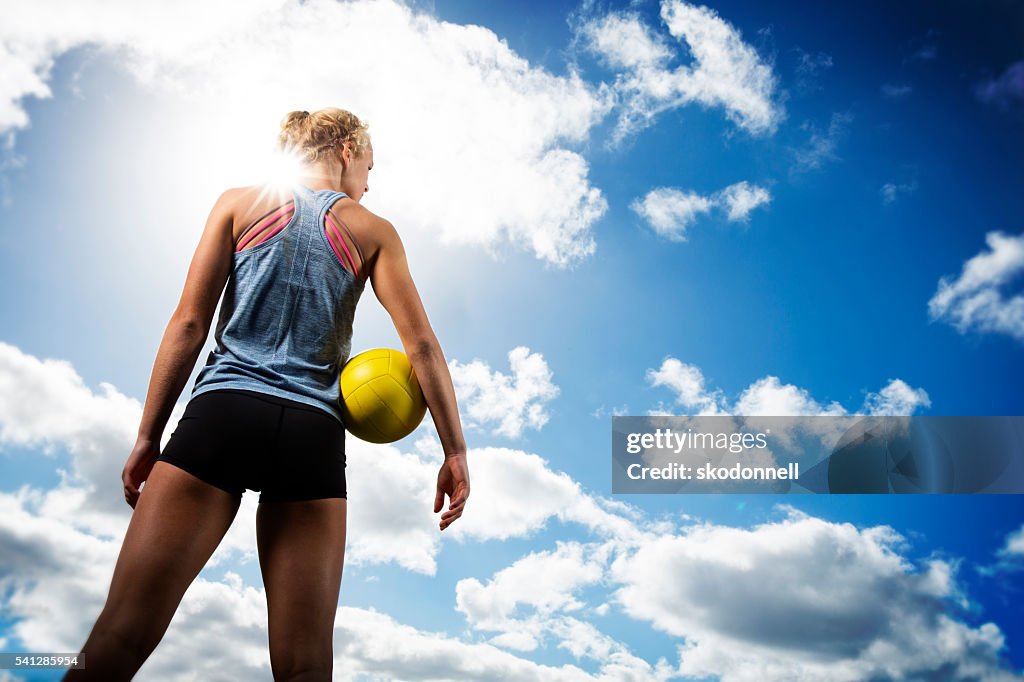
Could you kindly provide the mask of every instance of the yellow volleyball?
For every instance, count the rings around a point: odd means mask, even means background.
[[[346,363],[340,374],[340,402],[346,429],[353,435],[365,441],[376,443],[390,443],[405,437],[421,423],[426,411],[426,403],[411,363],[403,352],[388,348],[378,348],[359,353]]]

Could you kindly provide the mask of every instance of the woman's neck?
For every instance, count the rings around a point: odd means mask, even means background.
[[[340,185],[342,172],[339,164],[327,163],[321,163],[307,168],[299,175],[299,182],[313,190],[325,190],[341,191]]]

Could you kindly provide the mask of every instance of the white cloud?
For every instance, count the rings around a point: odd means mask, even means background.
[[[864,410],[867,414],[883,416],[906,416],[914,414],[918,408],[927,408],[931,406],[931,402],[926,391],[920,388],[914,389],[901,379],[893,379],[879,393],[869,393],[865,400]]]
[[[530,553],[485,581],[469,577],[457,583],[457,606],[473,630],[496,634],[490,642],[515,651],[533,651],[549,640],[579,656],[603,662],[613,655],[644,669],[631,654],[585,619],[590,613],[606,619],[610,604],[600,595],[588,609],[588,595],[602,584],[612,591],[610,602],[627,615],[679,640],[681,659],[675,674],[695,677],[710,676],[730,682],[776,679],[812,680],[913,679],[942,675],[955,679],[1016,680],[1002,665],[1005,637],[994,622],[972,627],[953,618],[952,611],[970,606],[957,577],[959,561],[927,558],[915,564],[903,554],[910,545],[889,526],[863,528],[816,519],[783,504],[786,518],[744,529],[702,522],[683,527],[682,532],[644,536],[638,542],[619,541],[559,543],[555,550]],[[663,666],[660,660],[654,671],[627,679],[651,679]]]
[[[809,132],[809,140],[805,146],[794,150],[794,163],[790,170],[791,175],[818,170],[827,162],[840,159],[836,152],[839,141],[854,118],[851,113],[833,112],[827,131],[822,131],[810,121],[806,121],[801,125],[802,129]]]
[[[723,210],[728,221],[735,222],[748,222],[750,211],[771,201],[771,195],[767,189],[741,180],[709,196],[704,196],[692,191],[684,191],[673,188],[657,188],[650,191],[642,198],[634,199],[630,206],[633,211],[645,219],[657,233],[673,241],[686,241],[688,228],[701,216],[716,208]]]
[[[497,370],[492,371],[487,363],[478,359],[465,364],[453,360],[448,364],[462,413],[468,426],[484,429],[492,426],[492,433],[512,438],[520,438],[525,428],[540,429],[550,420],[546,405],[559,394],[559,389],[552,381],[552,373],[542,355],[524,346],[518,346],[509,352],[508,357],[512,372],[509,376]]]
[[[584,492],[579,483],[563,472],[554,471],[543,458],[535,454],[505,448],[485,447],[472,450],[468,458],[471,471],[472,491],[466,514],[445,533],[452,535],[453,539],[503,540],[515,537],[524,537],[544,527],[550,519],[578,524],[598,536],[630,537],[642,531],[634,519],[636,512],[629,506],[616,501],[593,496]]]
[[[1024,524],[1021,527],[1011,532],[1006,536],[1003,546],[998,549],[995,556],[995,561],[990,564],[978,564],[975,568],[981,575],[989,577],[1004,573],[1014,572],[1024,570]]]
[[[675,403],[687,410],[687,414],[697,416],[720,415],[764,416],[869,415],[908,415],[923,407],[930,407],[931,403],[925,390],[911,387],[901,379],[893,379],[877,393],[868,392],[861,408],[852,413],[836,401],[823,405],[813,398],[808,390],[792,384],[783,384],[777,376],[769,375],[755,381],[743,390],[735,402],[731,402],[720,389],[708,389],[702,372],[697,366],[685,363],[671,356],[663,360],[660,368],[647,370],[646,379],[652,387],[665,386],[676,394]]]
[[[71,527],[66,520],[49,517],[32,496],[0,493],[0,585],[5,615],[15,621],[7,631],[29,651],[73,651],[82,644],[102,606],[118,551],[118,541],[98,539]],[[338,607],[334,628],[334,669],[354,679],[451,680],[560,680],[625,679],[612,676],[594,677],[574,665],[546,666],[511,654],[492,645],[467,642],[459,638],[417,629],[372,609]],[[239,575],[229,571],[220,582],[199,576],[187,590],[162,641],[135,678],[141,682],[151,680],[182,682],[201,679],[270,680],[265,590],[244,584]],[[665,679],[650,677],[634,677],[630,679]]]
[[[593,556],[594,548],[575,542],[559,542],[556,550],[534,552],[517,560],[511,565],[497,572],[486,585],[475,578],[461,579],[456,587],[456,608],[465,615],[470,625],[482,630],[517,631],[519,627],[514,615],[517,609],[526,605],[544,616],[559,612],[579,611],[585,604],[576,597],[578,590],[602,580],[602,558]],[[542,575],[545,579],[539,582],[536,577]],[[529,650],[537,647],[535,640]]]
[[[363,609],[340,607],[335,620],[335,666],[363,679],[468,679],[665,680],[676,670],[666,661],[646,662],[588,620],[593,616],[609,618],[609,599],[629,615],[679,638],[684,654],[677,673],[717,675],[728,681],[775,677],[847,679],[886,673],[937,670],[941,665],[998,681],[1003,634],[992,622],[971,628],[951,617],[949,603],[964,603],[954,564],[931,559],[915,573],[897,536],[886,527],[861,530],[792,513],[787,521],[745,530],[702,522],[689,524],[680,535],[674,520],[650,520],[629,505],[588,495],[569,475],[551,470],[539,456],[503,448],[480,448],[469,452],[475,492],[464,517],[445,534],[459,543],[527,536],[554,519],[581,527],[598,538],[595,542],[559,541],[553,550],[532,550],[488,579],[467,575],[455,585],[454,604],[466,617],[472,631],[492,635],[490,645],[403,625],[391,615]],[[111,537],[98,537],[76,523],[52,497],[76,491],[70,479],[62,490],[0,493],[0,587],[5,609],[16,621],[7,632],[30,650],[72,650],[81,643],[102,604],[123,530]],[[355,562],[393,561],[410,570],[433,574],[433,556],[440,547],[428,531],[437,448],[422,438],[415,446],[422,456],[402,453],[392,446],[352,446],[350,557]],[[168,632],[138,679],[180,680],[218,677],[227,668],[249,679],[268,679],[265,595],[229,570],[222,581],[200,577],[189,589]],[[3,384],[22,395],[31,381],[50,382],[40,392],[75,386],[81,381],[67,363],[43,363],[7,346]],[[653,374],[698,405],[709,396],[700,373],[672,363]],[[545,666],[502,650],[529,651],[549,642],[600,667],[595,675],[573,665]],[[38,443],[38,432],[23,426],[18,443]],[[84,423],[64,436],[67,442],[94,429]],[[79,402],[100,400],[83,387]],[[97,421],[102,410],[76,412]],[[70,451],[73,459],[89,449]],[[68,447],[64,439],[50,445]]]
[[[433,514],[433,504],[440,461],[425,461],[416,455],[404,453],[392,445],[373,445],[349,436],[346,440],[346,479],[348,491],[348,528],[346,544],[346,564],[376,564],[393,562],[408,570],[430,575],[436,572],[436,558],[442,546],[437,516]],[[471,485],[476,486],[474,462],[470,463]]]
[[[5,76],[0,82],[0,131],[29,125],[24,98],[50,96],[51,65],[70,50],[87,44],[168,101],[153,121],[171,115],[171,122],[142,146],[120,146],[116,154],[129,166],[155,154],[168,161],[203,158],[204,164],[189,163],[192,196],[214,195],[228,185],[258,182],[280,119],[288,109],[340,105],[370,121],[378,167],[367,200],[372,209],[379,196],[390,220],[446,243],[474,245],[496,254],[501,244],[526,249],[547,263],[566,267],[589,256],[595,248],[591,227],[607,211],[606,199],[588,182],[588,164],[571,146],[585,142],[591,128],[606,115],[611,105],[601,88],[588,85],[574,73],[557,77],[525,60],[489,29],[443,22],[391,0],[347,2],[280,0],[219,3],[214,7],[199,1],[146,3],[67,0],[55,3],[22,3],[6,12],[0,34]],[[173,125],[173,116],[188,117],[188,125]],[[380,51],[379,46],[401,44],[403,49]],[[359,26],[338,41],[337,31]],[[201,103],[203,116],[192,115]]]
[[[894,203],[900,194],[905,194],[917,190],[918,186],[916,179],[908,183],[885,183],[880,190],[884,204],[888,205]]]
[[[744,419],[720,420],[713,424],[714,431],[743,433],[745,429],[771,428],[773,441],[786,450],[805,452],[807,445],[798,442],[798,438],[806,436],[829,448],[839,441],[855,422],[851,419],[820,420],[799,418],[823,416],[846,417],[895,415],[911,415],[919,409],[931,406],[926,390],[912,387],[900,379],[893,379],[878,392],[867,392],[861,407],[851,412],[835,400],[825,404],[815,399],[807,389],[791,384],[785,384],[776,376],[768,375],[756,380],[740,392],[733,402],[720,388],[708,388],[704,375],[698,367],[669,356],[658,369],[648,368],[645,379],[652,387],[668,387],[675,395],[674,405],[667,406],[662,403],[647,411],[647,416],[740,417]],[[738,459],[715,450],[689,449],[686,456],[707,459],[724,466],[740,460],[750,466],[776,466],[773,450],[746,450]],[[679,456],[670,450],[664,451],[652,450],[646,453],[652,466],[661,456],[664,465],[671,461],[680,461]],[[698,430],[699,420],[694,419],[691,426]],[[795,417],[790,420],[780,420],[779,417]]]
[[[596,535],[628,537],[637,532],[630,507],[585,493],[579,484],[563,472],[555,471],[538,455],[517,450],[491,447],[471,448],[467,456],[470,471],[471,493],[464,515],[441,535],[437,529],[437,516],[431,511],[440,460],[425,460],[390,446],[374,446],[373,451],[349,457],[349,529],[346,562],[364,564],[394,562],[409,570],[433,576],[443,540],[466,542],[525,538],[544,528],[552,520],[578,524]]]
[[[456,608],[465,615],[468,623],[474,630],[500,633],[489,640],[495,645],[519,651],[533,651],[549,638],[568,651],[577,659],[588,658],[600,663],[604,674],[610,679],[637,680],[665,680],[676,676],[666,660],[660,658],[654,666],[632,654],[626,647],[583,619],[589,612],[579,594],[582,589],[595,587],[604,580],[613,543],[595,543],[559,542],[555,550],[530,553],[498,572],[485,584],[475,578],[461,579],[456,586]],[[591,610],[599,615],[607,612],[607,605]]]
[[[111,384],[101,381],[99,393],[92,391],[67,361],[53,359],[38,359],[0,340],[0,446],[37,447],[42,453],[53,456],[58,448],[66,448],[71,455],[71,471],[63,473],[64,482],[46,504],[60,505],[66,518],[99,534],[114,535],[122,531],[130,510],[124,501],[120,475],[135,442],[143,408],[138,401],[122,394]],[[163,438],[165,444],[184,409],[184,405],[176,405]]]
[[[674,55],[663,38],[655,34],[634,12],[615,12],[584,22],[577,31],[589,49],[607,62],[609,66],[622,70],[613,87],[623,103],[612,141],[617,141],[651,123],[659,112],[696,102],[705,107],[721,107],[730,121],[753,135],[773,133],[784,116],[783,106],[775,100],[776,78],[771,69],[743,39],[739,31],[711,9],[675,0],[662,0],[660,16],[670,35],[687,47],[693,63],[670,69],[669,63]]]
[[[647,193],[642,199],[635,199],[631,204],[631,209],[645,219],[657,233],[674,241],[686,241],[686,231],[697,219],[702,214],[708,213],[713,205],[712,200],[693,192],[685,192],[672,188],[657,188]]]
[[[975,675],[990,680],[1018,679],[1000,666],[999,658],[1005,645],[1003,634],[993,622],[971,627],[948,616],[948,602],[961,599],[952,566],[938,559],[925,561],[920,571],[899,552],[906,546],[901,536],[887,526],[859,529],[848,523],[832,523],[792,511],[782,522],[760,524],[748,530],[707,524],[691,526],[683,535],[661,537],[613,561],[609,577],[620,585],[615,600],[629,615],[685,642],[678,673],[698,677],[712,674],[725,682],[743,682],[770,679],[812,680],[915,679],[941,673],[947,679],[966,679]]]
[[[573,665],[554,666],[544,665],[513,655],[490,644],[469,643],[443,634],[424,631],[398,622],[389,615],[370,610],[342,607],[338,611],[335,633],[335,669],[359,675],[356,679],[375,680],[441,681],[480,680],[507,680],[511,681],[550,680],[557,682],[575,682],[587,680],[640,679],[658,679],[651,677],[625,677],[613,674],[592,675]]]
[[[625,69],[646,69],[659,68],[671,59],[672,53],[664,38],[657,35],[634,14],[623,13],[617,14],[612,13],[599,20],[590,21],[582,26],[580,33],[590,41],[590,46],[612,66]]]
[[[1002,552],[1009,555],[1017,555],[1024,556],[1024,526],[1023,526],[1007,536],[1005,545]]]
[[[769,375],[755,381],[742,392],[734,405],[735,414],[755,416],[794,416],[841,415],[846,414],[846,409],[834,401],[824,406],[814,399],[807,390],[792,384],[783,384],[778,377]]]
[[[467,514],[441,537],[431,510],[440,452],[427,435],[415,444],[421,455],[403,453],[393,446],[349,441],[350,499],[348,565],[393,562],[409,570],[433,575],[442,537],[464,542],[527,536],[553,519],[578,524],[599,536],[633,539],[651,530],[666,531],[666,523],[644,523],[629,505],[588,495],[567,475],[551,470],[539,456],[513,450],[492,448],[472,449],[469,454],[474,491]],[[80,644],[101,607],[128,515],[114,508],[103,537],[96,537],[76,516],[93,502],[80,477],[69,476],[59,488],[45,492],[25,486],[16,494],[0,493],[0,593],[5,595],[4,611],[18,622],[8,631],[31,648],[69,651]],[[548,679],[592,679],[578,668],[541,666],[487,645],[479,645],[401,625],[388,616],[358,609],[340,609],[336,627],[338,668],[391,679]],[[221,583],[200,577],[188,590],[170,629],[140,678],[177,680],[219,676],[226,666],[250,679],[267,678],[265,596],[229,572]],[[6,443],[68,449],[75,472],[83,468],[77,462],[96,449],[81,435],[96,432],[101,423],[129,433],[141,414],[138,406],[118,414],[103,398],[121,395],[109,384],[103,397],[92,394],[68,362],[38,360],[4,344],[0,376],[4,396],[18,395],[31,406],[39,395],[65,395],[66,402],[51,406],[50,421],[3,422]],[[666,663],[655,677],[652,667],[585,623],[563,622],[548,629],[576,656],[603,656],[604,679],[624,679],[618,671],[633,670],[629,679],[665,679],[670,674]],[[255,495],[250,495],[231,529],[244,528],[249,539],[235,548],[252,549]],[[181,657],[180,650],[196,651],[195,638],[230,649],[231,654]],[[91,464],[97,472],[119,470],[118,459]],[[213,556],[225,557],[231,534]],[[52,425],[73,422],[76,428],[62,431]],[[49,440],[43,441],[43,428],[51,428]],[[557,602],[557,591],[547,593]]]
[[[752,210],[757,207],[770,202],[772,196],[765,188],[753,185],[745,181],[741,181],[727,187],[718,194],[718,203],[726,210],[729,221],[747,221]]]
[[[658,369],[648,368],[646,378],[650,385],[668,387],[676,393],[676,403],[692,411],[697,415],[713,415],[725,413],[725,401],[720,391],[707,391],[702,372],[696,366],[684,363],[675,358],[667,357]]]
[[[1024,234],[1014,236],[998,231],[989,231],[985,238],[989,250],[980,252],[965,262],[959,276],[955,280],[945,276],[940,279],[937,290],[927,305],[932,320],[940,320],[950,323],[962,334],[972,329],[981,332],[1006,334],[1024,343],[1024,295],[1018,294],[1006,297],[999,289],[1024,271]]]

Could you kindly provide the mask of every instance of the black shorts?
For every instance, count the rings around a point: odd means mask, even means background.
[[[158,461],[166,461],[223,490],[242,497],[245,489],[261,492],[258,502],[300,501],[327,498],[347,498],[346,482],[345,429],[337,419],[317,407],[267,394],[240,389],[217,389],[202,393],[192,398]]]

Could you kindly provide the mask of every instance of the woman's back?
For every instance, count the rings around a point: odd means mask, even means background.
[[[231,272],[225,287],[215,334],[216,345],[196,380],[192,396],[212,390],[228,388],[256,390],[320,407],[340,421],[337,378],[351,351],[352,321],[363,289],[368,261],[363,255],[377,250],[367,237],[365,221],[356,219],[362,240],[355,237],[339,214],[347,215],[355,209],[372,216],[340,191],[312,189],[296,184],[291,197],[273,196],[257,187],[235,190],[234,248]],[[257,220],[247,222],[254,212]]]

